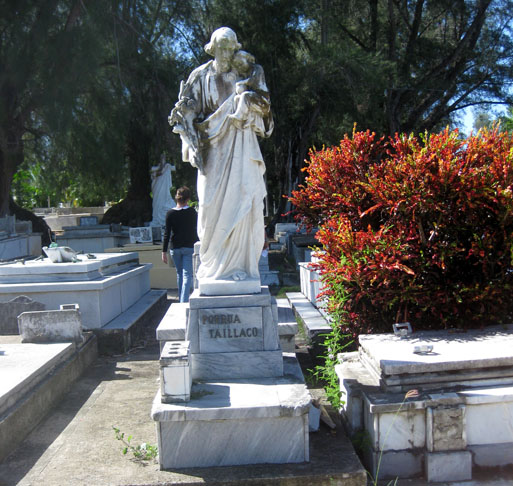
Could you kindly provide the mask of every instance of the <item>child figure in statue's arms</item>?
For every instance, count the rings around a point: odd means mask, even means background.
[[[228,116],[237,127],[243,128],[254,122],[254,118],[252,113],[261,117],[267,114],[270,109],[269,97],[266,88],[263,68],[255,62],[254,56],[247,52],[240,50],[234,54],[232,62],[233,66],[241,76],[246,78],[236,83],[235,112]]]

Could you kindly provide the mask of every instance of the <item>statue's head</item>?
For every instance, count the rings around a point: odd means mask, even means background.
[[[207,53],[216,58],[216,63],[225,68],[227,63],[231,61],[233,54],[241,48],[241,44],[237,41],[237,37],[234,31],[227,27],[221,27],[213,32],[209,43],[204,48]]]

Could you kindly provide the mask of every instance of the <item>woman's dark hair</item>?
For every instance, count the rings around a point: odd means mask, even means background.
[[[177,202],[178,203],[182,205],[186,204],[189,200],[191,196],[191,192],[189,188],[185,186],[182,186],[177,190],[175,198]]]

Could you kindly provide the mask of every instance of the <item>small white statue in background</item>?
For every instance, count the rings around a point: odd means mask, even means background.
[[[166,162],[164,153],[163,155],[162,153],[160,163],[156,166],[152,166],[151,171],[153,201],[152,206],[152,219],[151,226],[165,226],[166,213],[177,205],[171,196],[172,178],[171,172],[177,169]]]

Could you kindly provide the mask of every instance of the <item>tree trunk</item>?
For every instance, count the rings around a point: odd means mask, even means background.
[[[127,139],[127,156],[129,161],[130,179],[130,184],[127,195],[124,200],[110,208],[103,217],[102,222],[106,224],[111,223],[119,223],[134,227],[143,226],[145,222],[152,222],[152,200],[150,196],[151,188],[150,165],[150,150],[152,141],[151,136],[147,133],[144,125],[145,116],[137,117],[131,121]]]
[[[24,157],[22,136],[23,132],[22,123],[18,120],[13,120],[8,118],[4,127],[0,127],[0,218],[10,214],[9,203],[12,180],[19,166],[22,162]]]
[[[46,222],[43,218],[37,216],[29,210],[22,208],[15,203],[12,198],[9,198],[9,210],[11,214],[16,216],[16,220],[25,221],[32,221],[32,228],[33,232],[41,233],[41,241],[43,246],[48,246],[52,241],[52,233],[50,228]]]

